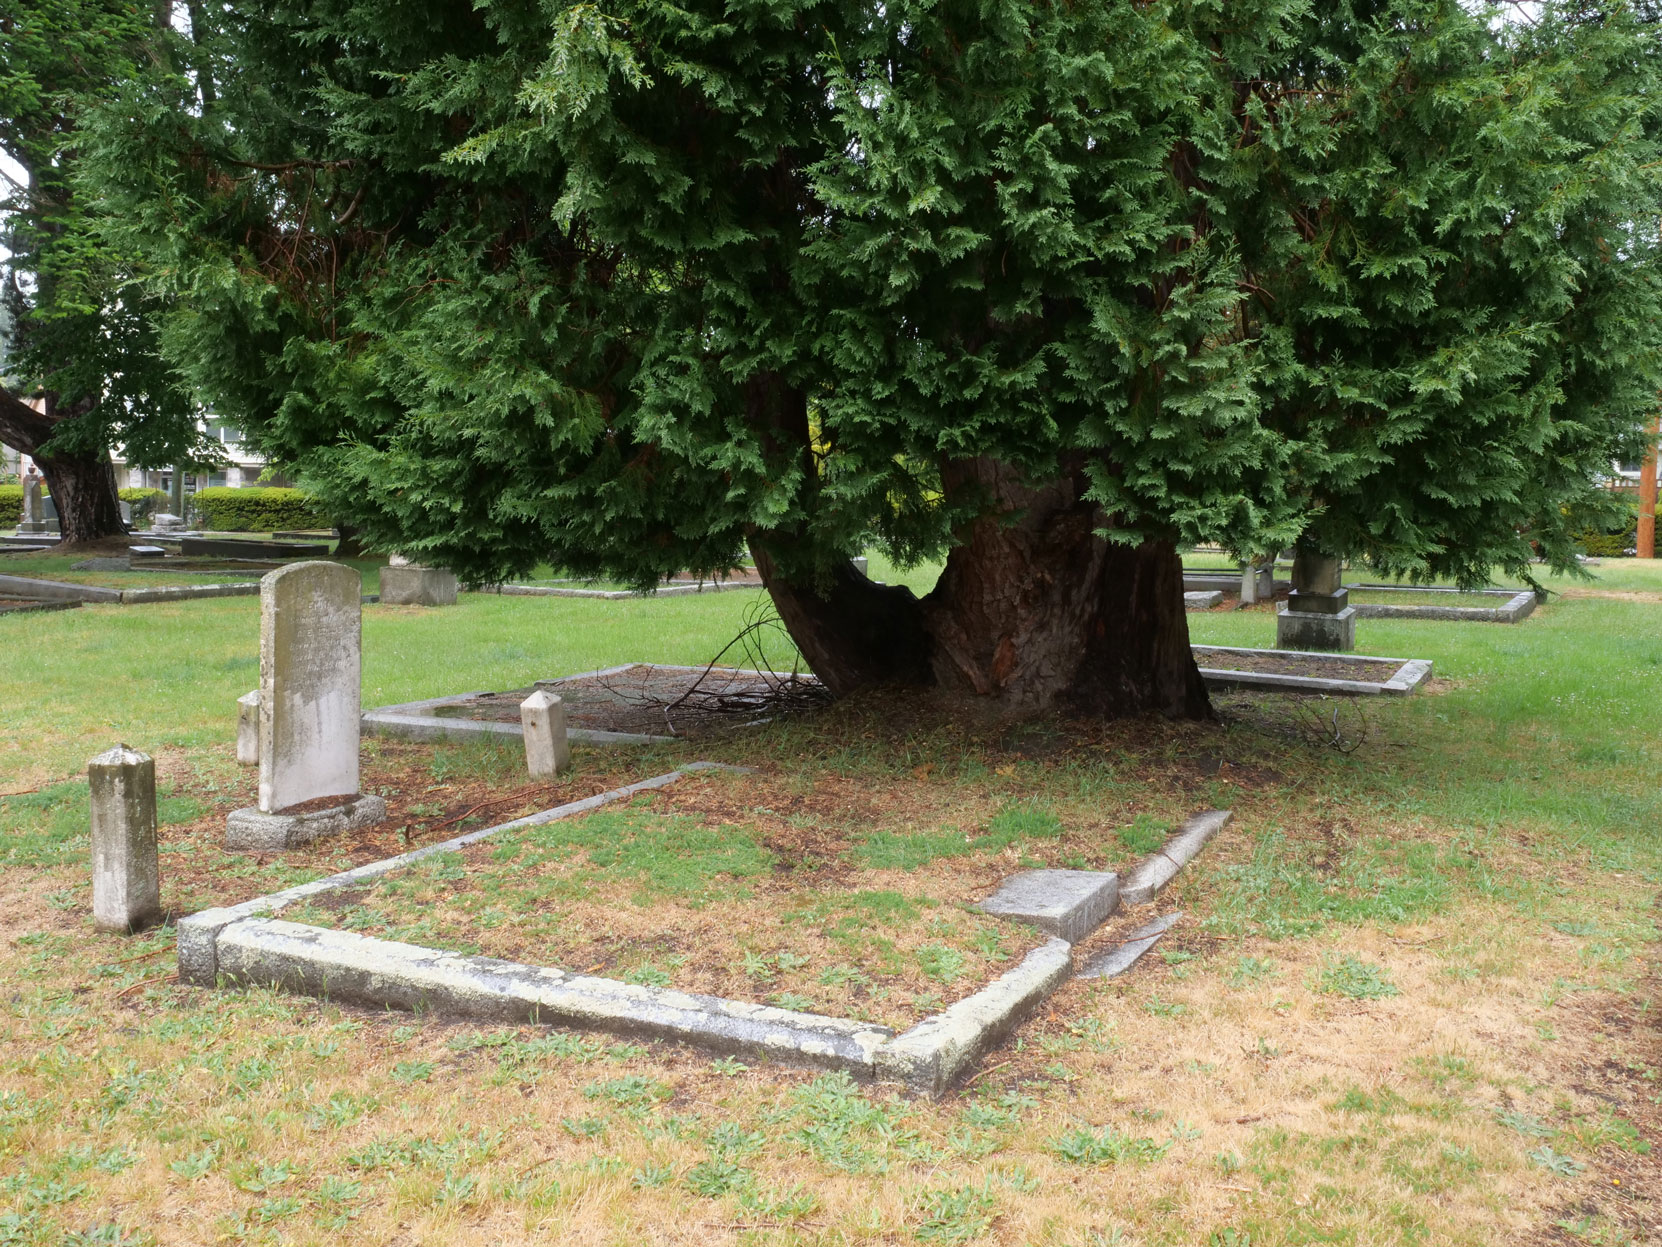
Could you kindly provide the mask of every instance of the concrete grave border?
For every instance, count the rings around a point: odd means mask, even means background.
[[[325,893],[353,887],[509,830],[554,822],[669,784],[689,774],[711,770],[744,772],[747,768],[700,760],[655,777],[227,907],[204,910],[179,920],[175,931],[179,980],[202,986],[258,985],[376,1008],[431,1009],[484,1021],[561,1024],[636,1037],[681,1041],[721,1052],[758,1054],[785,1062],[847,1072],[858,1080],[899,1083],[914,1093],[937,1098],[978,1058],[1000,1041],[1074,974],[1073,944],[1053,937],[992,983],[898,1035],[885,1026],[741,1001],[644,986],[277,920],[283,908]],[[1203,819],[1222,827],[1230,812],[1212,811],[1190,820],[1176,836],[1181,841]]]
[[[1439,593],[1455,595],[1491,597],[1504,600],[1503,604],[1493,607],[1472,607],[1420,605],[1392,605],[1388,603],[1353,603],[1358,618],[1385,618],[1480,622],[1517,623],[1533,613],[1538,602],[1533,590],[1498,589],[1465,591],[1437,586],[1407,586],[1360,583],[1347,587],[1370,592]]]
[[[0,575],[0,596],[39,601],[69,601],[126,605],[205,598],[258,596],[259,581],[223,584],[149,588],[119,589],[5,575]]]
[[[1202,676],[1209,688],[1217,690],[1241,689],[1353,695],[1407,695],[1413,693],[1432,673],[1433,661],[1337,653],[1311,654],[1305,651],[1203,645],[1193,645],[1192,649]],[[1401,664],[1395,674],[1385,681],[1335,679],[1206,667],[1206,653],[1263,654],[1291,657],[1315,657],[1325,662],[1334,661],[1349,663],[1397,662]]]

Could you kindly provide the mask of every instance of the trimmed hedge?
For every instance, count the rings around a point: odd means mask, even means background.
[[[1601,531],[1593,530],[1584,531],[1575,538],[1582,552],[1589,557],[1626,557],[1636,544],[1639,509],[1638,502],[1630,502],[1631,518],[1622,529]],[[1658,528],[1662,530],[1662,503],[1657,507]]]
[[[132,512],[132,521],[136,524],[147,522],[151,516],[164,510],[168,497],[167,492],[160,489],[139,487],[130,487],[117,490],[120,501],[130,504]]]
[[[19,522],[22,514],[24,491],[23,485],[0,484],[0,527],[10,527]]]
[[[273,487],[211,487],[195,492],[192,504],[203,528],[215,531],[246,531],[267,532],[284,529],[330,528],[330,521],[311,496],[298,489]]]

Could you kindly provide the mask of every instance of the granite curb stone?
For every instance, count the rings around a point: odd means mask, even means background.
[[[1192,817],[1159,849],[1127,874],[1120,887],[1119,898],[1126,907],[1148,903],[1231,820],[1232,812],[1228,810],[1210,810]]]
[[[716,1051],[760,1055],[785,1062],[846,1071],[867,1082],[874,1076],[874,1051],[895,1032],[873,1024],[570,973],[271,919],[253,918],[234,924],[218,938],[219,972],[230,982],[268,986],[370,1007],[442,1012],[485,1022],[577,1025],[625,1036],[694,1042]]]
[[[1073,973],[1072,946],[1065,940],[1054,938],[1028,954],[1021,963],[982,989],[880,1046],[875,1053],[876,1076],[882,1081],[901,1083],[910,1091],[932,1098],[939,1097],[969,1065],[994,1046]]]

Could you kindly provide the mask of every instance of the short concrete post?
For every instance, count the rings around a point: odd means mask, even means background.
[[[254,690],[239,698],[237,702],[238,711],[236,745],[237,763],[247,766],[257,766],[259,762],[259,718],[260,696],[259,690]]]
[[[1239,599],[1242,605],[1253,605],[1258,601],[1257,588],[1257,566],[1253,563],[1249,562],[1241,565],[1241,586]]]
[[[161,919],[156,831],[156,796],[153,758],[121,745],[94,758],[88,763],[93,871],[93,916],[98,932],[127,934],[158,923]]]
[[[567,732],[565,707],[560,696],[540,690],[534,692],[521,703],[521,716],[528,772],[533,779],[552,779],[570,770],[570,748]]]

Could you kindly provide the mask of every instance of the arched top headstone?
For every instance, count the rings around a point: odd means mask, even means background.
[[[353,567],[325,561],[309,561],[286,566],[263,577],[261,584],[261,676],[259,718],[259,809],[270,814],[320,797],[349,796],[358,792],[361,648],[361,578]]]

